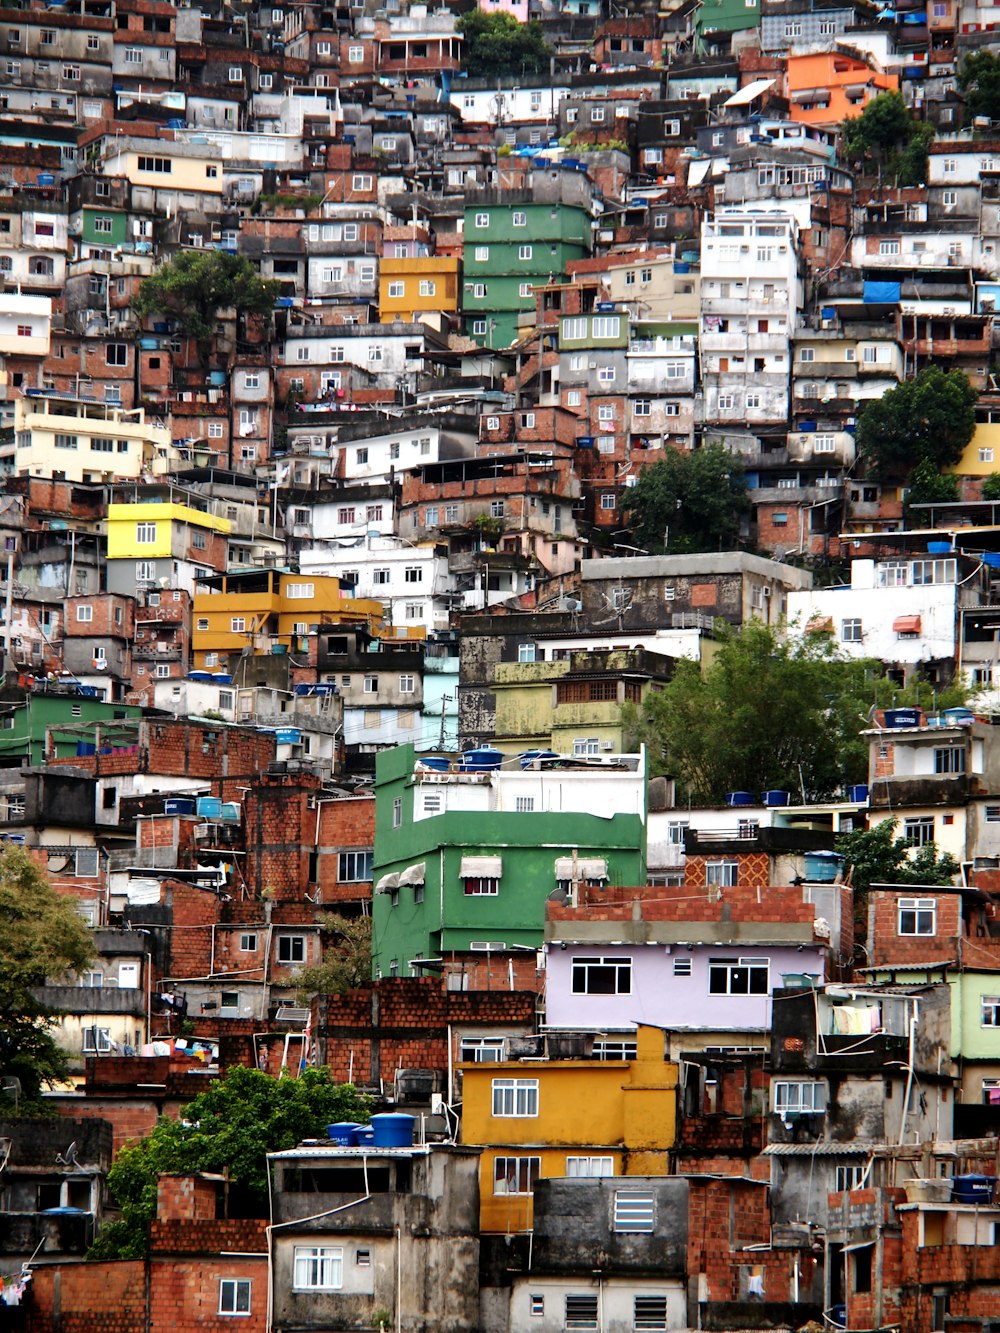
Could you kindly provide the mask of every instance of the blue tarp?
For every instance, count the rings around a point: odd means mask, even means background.
[[[877,304],[898,304],[900,300],[901,283],[897,282],[875,281],[865,281],[863,291],[863,302]]]

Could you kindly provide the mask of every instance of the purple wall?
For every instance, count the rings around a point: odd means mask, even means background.
[[[709,993],[709,959],[769,958],[770,962],[769,989],[781,987],[784,973],[813,973],[825,980],[825,950],[779,946],[726,947],[696,944],[689,950],[674,946],[645,944],[632,946],[610,945],[549,947],[547,954],[546,997],[546,1022],[549,1027],[566,1028],[625,1029],[644,1023],[672,1029],[768,1030],[772,1011],[770,995],[715,995]],[[632,991],[624,995],[573,994],[572,967],[574,957],[597,957],[616,958],[632,957]],[[674,975],[676,961],[691,959],[691,976]]]

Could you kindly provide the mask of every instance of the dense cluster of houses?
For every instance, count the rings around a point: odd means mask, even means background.
[[[483,5],[542,25],[547,69],[475,75],[458,14],[420,4],[51,0],[0,9],[0,509],[3,669],[0,697],[0,840],[24,847],[94,929],[96,962],[73,983],[38,987],[58,1018],[73,1082],[49,1095],[53,1117],[0,1119],[0,1333],[224,1333],[243,1318],[253,1333],[620,1333],[810,1327],[973,1333],[1000,1329],[1000,728],[1000,539],[986,480],[1000,469],[994,323],[1000,287],[1000,145],[988,117],[967,117],[958,70],[997,36],[996,11],[977,0],[664,0],[659,7],[548,0]],[[818,805],[794,791],[733,792],[724,807],[689,808],[622,724],[684,661],[710,662],[721,630],[757,620],[793,635],[829,635],[843,656],[878,660],[925,705],[862,716],[869,779]],[[370,1092],[383,1120],[271,1155],[269,1214],[236,1216],[226,1176],[163,1176],[146,1258],[85,1262],[97,1229],[115,1212],[105,1181],[114,1155],[237,1065],[291,1078],[314,1063]],[[955,501],[905,509],[906,488],[865,477],[854,442],[863,406],[931,363],[962,370],[980,394]],[[649,464],[718,441],[743,462],[751,504],[739,551],[658,555],[637,547],[622,503]],[[182,257],[242,257],[278,292],[267,318],[218,308],[208,340],[176,308],[139,319],[132,307],[144,280]],[[840,122],[893,91],[933,131],[923,185],[901,185],[844,154]],[[961,865],[955,884],[856,890],[838,836],[891,821],[914,849],[933,844]],[[344,945],[331,919],[371,922],[370,983],[306,996],[297,977]],[[978,690],[972,709],[938,710],[935,692],[961,678]],[[0,1091],[16,1111],[19,1083],[0,1067]]]

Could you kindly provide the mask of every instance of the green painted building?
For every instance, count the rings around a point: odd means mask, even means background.
[[[82,209],[81,230],[81,238],[83,243],[96,246],[120,247],[126,244],[130,239],[128,235],[128,213],[123,210],[116,210],[112,208],[101,208],[87,205]]]
[[[703,0],[692,16],[692,22],[696,55],[705,55],[728,52],[731,44],[731,35],[735,32],[758,28],[760,21],[760,0]]]
[[[508,347],[524,330],[518,326],[519,315],[535,312],[536,304],[534,288],[564,278],[568,261],[585,258],[592,249],[592,229],[590,213],[578,204],[519,202],[468,204],[464,214],[463,287],[464,333],[487,347]]]
[[[571,892],[581,883],[646,884],[646,755],[615,756],[616,767],[523,770],[516,759],[494,772],[430,771],[418,764],[413,747],[407,745],[377,754],[373,921],[373,968],[375,976],[423,974],[413,960],[442,959],[489,948],[492,953],[541,947],[546,900],[558,888]]]
[[[0,704],[0,767],[9,768],[43,763],[46,728],[88,723],[103,724],[125,719],[142,717],[142,707],[110,703],[84,696],[58,693],[29,693],[23,702]],[[76,742],[62,741],[55,746],[58,757],[72,757],[76,752]]]

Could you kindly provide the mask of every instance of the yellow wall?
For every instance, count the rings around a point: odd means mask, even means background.
[[[58,471],[70,482],[137,477],[144,472],[163,476],[176,465],[177,453],[168,430],[147,423],[142,409],[127,411],[100,404],[47,398],[31,399],[17,398],[15,402],[15,442],[14,471],[19,475],[50,478]],[[56,436],[76,437],[74,448],[56,447]],[[111,452],[90,448],[92,440],[111,441]],[[126,446],[119,451],[119,442]]]
[[[493,1193],[494,1159],[498,1156],[539,1156],[541,1176],[564,1176],[566,1155],[613,1156],[615,1171],[623,1175],[665,1173],[676,1134],[677,1065],[666,1059],[664,1035],[659,1028],[637,1028],[637,1059],[630,1061],[559,1060],[534,1063],[478,1063],[462,1065],[462,1142],[485,1148],[481,1162],[481,1226],[484,1231],[506,1231],[517,1216],[525,1228],[531,1225],[531,1196]],[[519,1118],[493,1115],[493,1079],[538,1079],[538,1116]]]
[[[944,467],[943,471],[971,477],[986,477],[996,472],[1000,472],[1000,421],[999,422],[977,423],[974,433],[961,458],[956,464]],[[986,461],[980,460],[979,453],[981,448],[993,450],[993,458]]]
[[[413,320],[418,313],[435,311],[456,312],[459,307],[459,259],[446,256],[405,258],[382,258],[380,265],[379,300],[381,321]],[[420,282],[431,279],[435,284],[434,295],[420,295]],[[403,296],[389,296],[389,284],[402,281],[404,285]]]
[[[203,527],[226,535],[232,531],[232,522],[176,503],[158,502],[131,504],[112,504],[108,505],[107,528],[108,558],[134,558],[149,559],[172,555],[172,523],[180,523]],[[155,542],[139,544],[136,540],[136,525],[140,522],[154,522],[157,526]]]
[[[148,149],[144,147],[141,153],[137,151],[117,156],[107,167],[108,175],[125,175],[133,185],[217,194],[222,194],[223,164],[220,159],[206,158],[195,158],[171,154],[169,141],[150,140]],[[140,171],[138,165],[140,157],[170,158],[171,168],[170,173]],[[209,174],[208,167],[214,168],[214,176]]]
[[[374,600],[348,598],[343,595],[337,577],[280,575],[271,582],[272,591],[239,592],[240,580],[233,580],[234,591],[195,592],[192,610],[192,650],[196,666],[203,666],[205,653],[226,653],[243,650],[253,638],[267,634],[274,640],[290,643],[295,623],[317,624],[354,623],[363,622],[370,631],[377,634],[381,627],[382,603]],[[289,583],[313,585],[313,597],[287,597]],[[245,630],[233,631],[233,617],[243,617]],[[198,629],[199,619],[208,621],[207,628]],[[258,644],[258,650],[267,651],[269,644]]]

